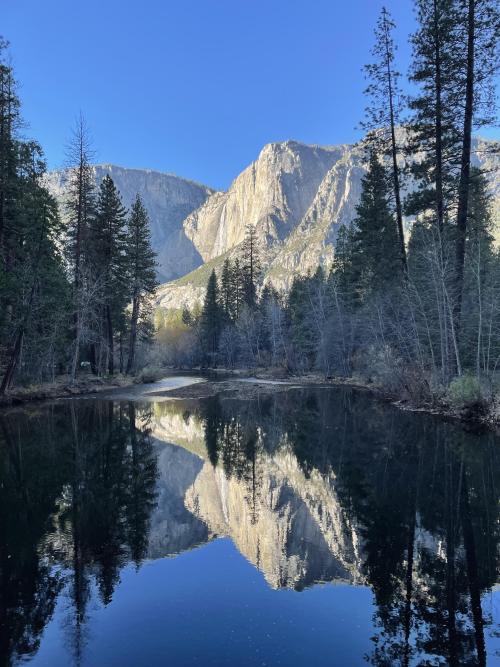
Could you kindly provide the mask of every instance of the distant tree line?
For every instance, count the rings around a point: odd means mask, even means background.
[[[288,293],[278,293],[268,280],[262,287],[248,259],[248,248],[256,232],[249,230],[241,260],[226,261],[219,276],[212,272],[201,314],[196,318],[184,317],[197,332],[198,359],[210,365],[278,365],[293,371],[320,369],[325,375],[364,372],[395,390],[422,397],[461,378],[463,391],[479,393],[481,383],[493,377],[500,360],[500,257],[494,239],[487,175],[473,165],[472,131],[492,123],[496,117],[494,78],[498,70],[499,7],[495,0],[415,0],[418,28],[412,37],[413,57],[409,78],[416,92],[410,97],[401,94],[393,36],[394,23],[388,11],[383,8],[375,31],[374,62],[366,67],[368,106],[365,117],[367,170],[354,222],[338,230],[333,268],[327,273],[320,267],[314,275],[296,276]],[[405,239],[404,216],[411,220],[411,227]]]
[[[69,151],[70,170],[62,218],[55,200],[44,184],[46,166],[41,148],[36,142],[24,139],[21,133],[22,122],[13,69],[5,60],[7,42],[0,43],[0,395],[15,383],[51,381],[57,373],[69,373],[73,381],[81,365],[86,362],[96,374],[132,371],[135,365],[137,341],[150,334],[148,298],[155,288],[155,259],[151,246],[147,213],[139,195],[128,213],[111,178],[107,175],[96,192],[90,160],[91,155],[88,134],[82,117],[78,122]]]

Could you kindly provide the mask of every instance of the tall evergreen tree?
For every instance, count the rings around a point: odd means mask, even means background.
[[[233,319],[233,294],[232,271],[232,267],[229,258],[226,258],[223,264],[221,275],[221,304],[223,311],[225,320],[228,322]]]
[[[370,104],[366,110],[366,121],[362,124],[365,129],[369,130],[368,140],[373,149],[380,149],[391,158],[392,168],[392,190],[394,198],[396,219],[398,232],[400,256],[404,275],[406,275],[407,265],[403,223],[403,217],[401,197],[401,172],[398,161],[401,152],[396,133],[396,127],[402,120],[403,99],[399,84],[400,75],[395,66],[396,47],[392,35],[395,25],[390,14],[387,9],[383,6],[375,31],[376,42],[372,52],[375,62],[365,67],[370,82],[365,92],[370,98]]]
[[[495,94],[493,80],[499,69],[500,41],[500,8],[496,0],[459,0],[458,14],[462,16],[457,25],[464,30],[463,41],[467,46],[465,57],[458,56],[456,66],[463,71],[464,105],[461,138],[461,150],[456,227],[455,283],[454,288],[455,295],[454,307],[455,327],[459,332],[462,304],[462,296],[466,250],[467,220],[469,205],[469,194],[471,190],[471,160],[473,127],[479,128],[495,122]]]
[[[217,278],[214,270],[212,270],[208,283],[202,311],[201,318],[201,332],[205,353],[208,360],[212,365],[216,365],[216,363],[222,320],[222,309],[220,303],[220,296]]]
[[[131,209],[128,221],[125,257],[127,263],[130,288],[129,297],[132,303],[132,309],[130,323],[129,351],[126,370],[129,374],[134,367],[139,324],[143,316],[147,314],[148,299],[154,292],[157,285],[155,268],[156,264],[156,256],[151,245],[150,227],[148,215],[141,198],[138,194]]]
[[[19,160],[18,169],[22,170],[17,187],[16,213],[13,217],[17,251],[10,255],[9,280],[5,289],[0,291],[7,294],[15,286],[15,295],[8,297],[10,315],[7,330],[7,364],[0,386],[0,393],[4,393],[12,384],[23,349],[28,378],[32,375],[36,366],[40,366],[46,361],[54,362],[55,349],[64,335],[64,322],[67,304],[66,289],[67,285],[61,258],[57,246],[57,240],[61,234],[61,226],[56,202],[40,183],[40,179],[45,170],[39,146],[33,142],[19,144]],[[37,375],[43,379],[44,369],[39,367]]]
[[[356,209],[357,216],[353,222],[353,237],[354,247],[351,259],[353,266],[351,270],[351,278],[358,281],[358,289],[363,298],[394,283],[394,277],[401,274],[401,266],[396,223],[390,208],[387,172],[373,151],[370,156],[368,171],[362,182],[362,190],[359,204]]]
[[[255,309],[257,302],[257,282],[260,271],[260,262],[258,250],[258,244],[257,233],[255,227],[251,225],[247,225],[245,239],[243,243],[243,262],[242,266],[243,278],[243,296],[245,304],[251,309]]]
[[[240,317],[244,300],[244,283],[245,285],[243,270],[240,262],[237,257],[234,261],[231,271],[231,306],[230,304],[232,318],[235,322]]]
[[[8,270],[8,257],[7,238],[13,227],[15,212],[15,196],[17,176],[16,170],[17,160],[17,138],[16,134],[20,124],[20,104],[16,90],[17,86],[12,68],[5,60],[6,50],[9,44],[0,37],[0,257],[4,271]]]
[[[421,159],[412,161],[411,172],[419,187],[407,199],[408,213],[415,214],[432,211],[441,243],[446,221],[455,201],[455,189],[460,135],[456,112],[457,72],[455,55],[460,46],[456,41],[457,15],[455,9],[455,0],[417,0],[416,5],[419,26],[412,38],[413,56],[411,79],[418,87],[418,93],[409,101],[413,114],[410,126],[411,134],[409,149],[413,155],[419,154]]]
[[[91,225],[91,252],[93,271],[98,283],[102,301],[102,313],[103,329],[107,343],[108,372],[112,375],[114,371],[114,345],[115,323],[121,320],[127,300],[126,285],[127,281],[126,266],[124,255],[126,239],[125,234],[125,227],[126,211],[122,203],[121,198],[111,177],[106,175],[100,185],[97,201],[96,214]]]
[[[0,40],[0,378],[0,393],[4,393],[13,383],[16,375],[21,373],[25,379],[36,377],[42,379],[53,372],[55,350],[64,336],[62,311],[66,305],[65,292],[66,281],[57,243],[61,236],[61,228],[56,203],[41,183],[46,167],[40,146],[35,141],[26,141],[19,136],[19,129],[22,124],[14,74],[11,67],[4,60],[6,43]]]
[[[85,321],[88,316],[88,306],[93,297],[88,294],[94,291],[93,279],[91,274],[89,232],[95,213],[95,198],[93,172],[90,162],[92,155],[89,134],[84,118],[80,116],[74,129],[73,134],[68,150],[68,158],[71,168],[66,200],[66,208],[68,220],[65,248],[73,288],[74,326],[74,345],[70,371],[73,381],[76,376],[81,347],[83,342]]]

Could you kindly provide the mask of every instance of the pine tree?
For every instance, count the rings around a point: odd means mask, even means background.
[[[247,225],[245,239],[243,243],[243,262],[242,266],[243,280],[243,294],[244,302],[249,309],[254,309],[257,304],[257,282],[260,272],[260,263],[258,251],[258,244],[257,233],[255,227],[251,225]]]
[[[419,27],[412,39],[414,53],[410,80],[419,87],[419,92],[409,101],[413,114],[410,125],[411,139],[409,149],[413,155],[418,153],[422,159],[412,161],[411,172],[419,187],[407,200],[406,206],[410,214],[433,212],[438,235],[442,237],[447,219],[455,200],[455,188],[460,135],[456,110],[457,79],[456,54],[462,48],[457,42],[457,15],[455,9],[456,0],[417,0],[417,16]]]
[[[138,194],[131,209],[128,221],[125,258],[128,269],[130,285],[129,297],[132,303],[132,310],[130,322],[129,352],[126,369],[127,373],[131,373],[134,367],[138,329],[138,324],[147,312],[148,299],[154,292],[157,286],[156,275],[156,256],[151,245],[150,228],[148,214],[141,199]]]
[[[12,68],[4,61],[5,53],[9,43],[0,38],[0,259],[4,271],[8,270],[8,257],[7,238],[14,224],[17,174],[16,170],[17,164],[17,143],[16,133],[20,125],[20,103],[16,91],[17,86]]]
[[[373,152],[370,156],[368,171],[362,182],[362,190],[359,204],[356,208],[357,216],[353,222],[353,240],[354,246],[352,256],[351,279],[356,280],[358,289],[363,298],[381,290],[389,285],[394,284],[394,278],[401,274],[401,267],[396,222],[390,209],[387,172]]]
[[[488,183],[479,169],[471,169],[468,202],[468,215],[463,286],[463,307],[460,343],[462,357],[465,365],[475,368],[479,380],[486,365],[487,356],[496,355],[496,346],[492,349],[491,329],[498,327],[495,305],[498,299],[497,274],[497,258],[493,244],[493,224],[491,214],[491,197],[488,191]]]
[[[332,279],[335,285],[337,292],[342,299],[343,304],[352,309],[360,302],[359,287],[361,283],[359,263],[356,263],[355,259],[356,245],[357,247],[355,229],[353,225],[349,226],[344,225],[339,228],[335,245],[335,252],[334,263],[332,269]]]
[[[19,247],[19,236],[16,231],[19,199],[19,167],[18,152],[19,142],[17,136],[20,120],[19,108],[20,104],[16,92],[16,83],[12,69],[4,60],[8,43],[0,39],[0,346],[6,342],[12,319],[15,299],[15,280],[12,274],[16,263],[14,255]]]
[[[208,283],[202,311],[201,318],[201,331],[202,339],[206,356],[210,364],[215,366],[216,362],[222,322],[222,309],[220,303],[220,298],[217,278],[214,270],[212,270]]]
[[[231,302],[230,307],[232,319],[236,321],[239,319],[244,301],[244,283],[245,285],[243,270],[238,257],[234,261],[231,272]]]
[[[114,341],[115,323],[121,320],[127,300],[126,284],[127,282],[126,265],[124,257],[126,239],[125,234],[125,227],[126,211],[122,203],[121,198],[110,176],[106,175],[100,185],[96,208],[96,214],[90,225],[89,243],[93,273],[98,283],[101,292],[103,329],[107,341],[108,371],[111,376],[114,372]]]
[[[66,209],[68,221],[65,243],[65,252],[69,267],[73,289],[74,318],[74,346],[71,364],[71,376],[74,381],[76,376],[81,346],[83,342],[85,321],[88,317],[89,308],[93,301],[94,284],[91,272],[89,235],[92,222],[95,215],[95,198],[93,172],[90,162],[92,155],[89,134],[84,118],[80,116],[73,132],[73,136],[68,149],[68,159],[71,169],[66,199]]]
[[[226,322],[229,322],[233,320],[233,292],[232,271],[232,267],[229,258],[226,258],[223,264],[221,275],[221,304]]]
[[[456,225],[455,280],[454,290],[455,294],[454,308],[455,328],[459,333],[462,305],[462,296],[466,250],[467,220],[469,205],[469,194],[471,190],[471,159],[473,126],[477,129],[485,125],[492,125],[496,121],[494,79],[499,70],[500,40],[500,8],[496,0],[458,0],[459,28],[464,28],[463,42],[467,44],[466,57],[456,56],[456,67],[462,70],[464,94],[465,99],[461,132],[461,152]]]
[[[383,6],[375,31],[376,42],[372,52],[376,61],[364,68],[371,82],[365,91],[370,99],[370,104],[366,111],[366,120],[362,125],[365,129],[369,130],[368,141],[373,149],[381,150],[386,154],[390,156],[392,165],[392,188],[395,205],[395,210],[398,233],[400,257],[404,276],[407,271],[407,264],[403,225],[403,216],[401,198],[401,175],[398,160],[400,149],[396,134],[396,124],[401,123],[403,99],[399,84],[400,73],[394,67],[396,48],[392,35],[395,25],[390,14],[387,9]]]
[[[286,310],[287,314],[288,334],[293,347],[294,355],[294,363],[295,367],[301,370],[311,369],[314,362],[317,350],[317,333],[310,315],[308,282],[311,280],[310,277],[301,276],[294,279],[288,295]]]
[[[41,148],[36,142],[23,140],[19,135],[19,129],[22,125],[14,75],[11,67],[3,61],[6,42],[0,41],[0,370],[2,374],[0,393],[4,393],[13,384],[16,374],[26,379],[36,376],[40,379],[53,372],[55,355],[64,336],[66,278],[56,242],[61,238],[61,226],[55,201],[41,184],[46,167]]]

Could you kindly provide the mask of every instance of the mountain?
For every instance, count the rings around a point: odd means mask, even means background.
[[[158,254],[158,279],[163,282],[175,279],[191,271],[203,263],[203,259],[193,243],[184,232],[183,222],[188,215],[204,204],[206,200],[214,194],[213,190],[203,185],[169,174],[151,170],[129,169],[112,165],[97,165],[92,168],[97,186],[107,174],[111,176],[121,194],[126,207],[130,207],[138,192],[142,196],[150,217],[153,248]],[[64,193],[69,174],[68,169],[49,172],[46,177],[46,185],[59,202],[64,216]]]
[[[254,225],[257,231],[265,281],[271,281],[277,288],[288,288],[295,275],[314,271],[319,263],[327,267],[333,262],[335,243],[339,227],[350,224],[354,218],[366,162],[363,148],[358,145],[318,146],[288,141],[266,145],[256,160],[237,177],[226,192],[215,192],[202,205],[187,216],[183,224],[185,233],[205,263],[188,274],[159,288],[157,303],[162,308],[179,308],[184,304],[191,306],[203,298],[205,287],[211,270],[220,268],[225,257],[237,255],[245,235],[245,225]],[[475,143],[474,163],[484,168],[490,180],[497,222],[500,208],[500,157],[491,153],[491,142],[476,138]],[[407,229],[412,221],[406,220]]]
[[[107,173],[112,177],[121,193],[125,206],[130,206],[137,193],[141,194],[150,216],[153,247],[158,255],[158,276],[163,285],[158,289],[157,306],[176,309],[201,301],[212,268],[220,269],[225,258],[239,254],[247,225],[253,225],[257,230],[264,280],[271,281],[277,288],[288,288],[294,276],[315,270],[318,265],[331,266],[339,226],[350,224],[354,218],[366,162],[363,147],[356,145],[319,146],[286,141],[265,145],[257,159],[236,177],[226,192],[215,191],[206,186],[169,174],[149,170],[129,169],[112,165],[97,165],[93,168],[97,185]],[[496,222],[500,225],[500,156],[491,150],[492,141],[475,139],[474,163],[484,168],[490,181]],[[47,186],[60,202],[63,213],[64,191],[69,171],[61,170],[48,173],[46,178]]]

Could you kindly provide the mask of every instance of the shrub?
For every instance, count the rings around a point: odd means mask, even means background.
[[[138,383],[151,383],[161,379],[165,375],[165,371],[157,367],[153,366],[146,366],[136,375],[135,382]]]
[[[447,398],[449,402],[454,408],[459,410],[475,408],[484,408],[485,402],[481,390],[480,384],[476,377],[470,374],[466,374],[456,378],[450,384],[447,391]]]

